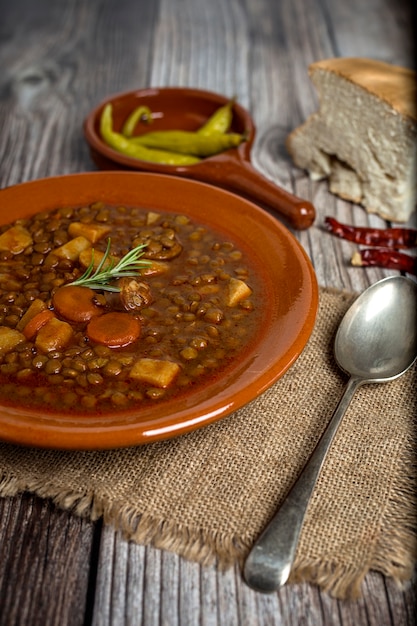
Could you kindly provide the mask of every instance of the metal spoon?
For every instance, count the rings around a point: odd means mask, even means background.
[[[350,377],[343,395],[326,430],[322,436],[310,459],[282,505],[254,545],[245,563],[244,576],[248,585],[257,591],[271,592],[284,585],[289,576],[308,505],[327,454],[345,412],[357,388],[364,383],[380,383],[395,379],[411,367],[417,356],[417,283],[408,278],[396,276],[384,279],[371,286],[360,295],[347,312],[340,325],[335,338],[334,352],[337,363]]]

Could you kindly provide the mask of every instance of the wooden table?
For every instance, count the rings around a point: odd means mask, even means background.
[[[82,123],[89,110],[108,94],[148,86],[192,86],[235,96],[253,115],[259,133],[253,151],[253,165],[282,186],[312,200],[319,212],[315,227],[296,234],[313,261],[320,284],[359,291],[390,272],[379,270],[359,270],[348,265],[349,244],[322,234],[321,222],[327,212],[345,221],[383,226],[382,220],[329,194],[325,183],[310,183],[304,172],[293,167],[283,145],[288,132],[303,121],[317,106],[315,91],[307,77],[307,66],[316,59],[335,56],[368,56],[406,66],[413,65],[411,3],[406,0],[124,0],[55,0],[0,0],[0,129],[0,183],[2,187],[41,177],[95,169],[82,135]],[[131,624],[202,625],[264,624],[353,625],[411,625],[417,603],[411,583],[403,591],[374,571],[367,576],[363,586],[363,598],[356,602],[341,602],[306,584],[285,587],[273,595],[256,594],[245,585],[237,568],[224,573],[186,561],[176,555],[126,542],[113,528],[84,520],[32,495],[25,494],[0,500],[0,626],[23,625]]]

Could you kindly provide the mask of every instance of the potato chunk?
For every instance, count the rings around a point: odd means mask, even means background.
[[[158,221],[160,217],[160,214],[156,212],[150,211],[149,211],[147,215],[146,221],[147,225],[151,225]]]
[[[228,285],[228,291],[226,301],[227,306],[232,307],[239,303],[241,301],[249,297],[252,293],[251,288],[242,280],[234,278],[231,278]]]
[[[34,299],[16,326],[17,330],[22,331],[25,327],[37,314],[41,312],[47,308],[46,303],[39,299]]]
[[[154,260],[147,260],[148,264],[147,266],[142,268],[140,272],[140,276],[148,276],[159,275],[163,274],[167,272],[169,268],[169,264],[167,262]]]
[[[55,350],[61,350],[69,344],[73,336],[73,329],[67,322],[61,321],[56,318],[53,318],[45,324],[39,331],[36,337],[35,344],[38,349],[45,353]]]
[[[9,251],[13,254],[18,254],[22,252],[34,242],[28,230],[19,225],[15,225],[0,235],[0,250],[5,250]]]
[[[170,361],[147,358],[141,358],[134,364],[130,371],[130,377],[141,382],[149,383],[157,387],[164,388],[168,387],[173,382],[180,370],[180,366],[176,363]]]
[[[95,243],[102,238],[111,232],[111,227],[107,225],[101,224],[97,224],[91,223],[87,224],[80,222],[74,222],[69,225],[68,231],[71,237],[75,237],[82,236],[88,239],[91,243]]]
[[[72,261],[76,261],[81,253],[83,251],[91,247],[91,242],[87,238],[83,236],[79,236],[69,241],[56,249],[52,250],[51,254],[60,258],[67,259]]]
[[[17,345],[25,340],[24,335],[20,332],[16,330],[1,326],[0,329],[0,355],[4,354],[14,349]]]

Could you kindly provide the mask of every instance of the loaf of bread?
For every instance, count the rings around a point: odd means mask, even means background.
[[[407,221],[416,205],[417,102],[416,71],[365,58],[334,58],[315,62],[309,67],[309,74],[319,96],[319,110],[308,118],[304,124],[294,130],[287,138],[287,149],[297,166],[308,171],[313,180],[328,178],[330,191],[343,198],[364,206],[369,213],[376,213],[387,220],[399,222]]]

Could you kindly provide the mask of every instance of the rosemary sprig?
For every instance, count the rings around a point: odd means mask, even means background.
[[[102,290],[112,292],[120,292],[120,288],[107,284],[110,282],[125,277],[135,277],[140,270],[148,266],[152,263],[147,260],[139,260],[143,254],[143,250],[147,244],[142,244],[130,250],[116,265],[114,259],[110,259],[110,263],[107,268],[103,269],[109,257],[111,242],[109,237],[107,244],[106,250],[102,259],[93,273],[94,263],[94,248],[92,251],[91,261],[85,272],[77,279],[67,285],[73,285],[87,287],[91,289]]]

